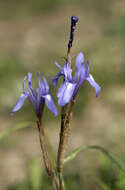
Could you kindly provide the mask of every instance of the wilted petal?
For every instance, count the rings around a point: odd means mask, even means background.
[[[96,92],[96,97],[97,97],[101,89],[101,87],[97,84],[92,76],[93,75],[88,75],[90,76],[86,79],[89,81],[90,85],[94,87]]]
[[[71,99],[75,88],[76,87],[76,83],[64,82],[61,86],[58,91],[57,97],[60,98],[58,100],[58,104],[61,106],[63,106],[68,103]]]
[[[11,114],[12,114],[20,109],[21,109],[22,105],[23,107],[24,101],[29,97],[27,95],[23,93],[23,95],[22,93],[16,104],[11,112]]]
[[[47,96],[42,96],[45,98],[45,102],[49,110],[56,116],[57,116],[58,112],[58,111],[54,103],[52,96],[49,94],[45,95]]]

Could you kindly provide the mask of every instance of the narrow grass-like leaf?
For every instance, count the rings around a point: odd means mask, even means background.
[[[109,186],[108,188],[108,185],[104,183],[101,179],[97,178],[96,179],[97,183],[99,184],[102,190],[111,190]]]
[[[76,156],[80,153],[85,151],[86,150],[93,149],[98,150],[105,154],[119,169],[123,172],[125,173],[125,167],[122,165],[121,165],[120,161],[119,161],[114,157],[115,156],[110,153],[104,148],[100,146],[96,145],[89,145],[87,146],[82,146],[74,150],[70,155],[65,158],[63,163],[64,165],[70,161],[76,158]]]
[[[43,178],[40,165],[39,161],[37,159],[33,159],[31,162],[29,170],[29,181],[31,185],[31,189],[36,190],[40,190],[41,185],[43,182]]]
[[[7,128],[9,129],[7,129],[1,133],[0,134],[0,140],[1,140],[6,137],[13,133],[14,132],[18,130],[23,128],[30,127],[33,125],[33,122],[21,122],[23,123],[18,123],[13,125],[9,127]]]

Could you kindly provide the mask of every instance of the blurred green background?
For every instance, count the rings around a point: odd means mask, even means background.
[[[22,91],[22,82],[25,75],[29,72],[33,72],[33,86],[37,88],[37,80],[36,71],[42,71],[46,77],[52,75],[53,77],[58,70],[53,62],[58,61],[62,66],[66,55],[67,45],[69,37],[70,22],[70,18],[73,14],[79,17],[79,22],[75,34],[75,38],[72,50],[72,55],[77,54],[81,51],[85,53],[85,59],[89,59],[90,63],[90,72],[102,88],[101,92],[97,100],[94,91],[86,81],[78,96],[73,115],[71,136],[69,141],[68,154],[72,150],[81,145],[100,145],[105,147],[119,158],[124,165],[125,161],[125,147],[124,143],[125,135],[125,75],[125,1],[121,0],[59,0],[5,0],[0,0],[0,120],[1,124],[0,129],[0,134],[9,129],[11,131],[14,126],[21,127],[18,125],[27,126],[26,128],[19,130],[4,138],[1,138],[0,145],[0,189],[5,190],[29,190],[52,189],[44,171],[41,155],[37,129],[35,123],[35,115],[29,102],[27,100],[21,110],[11,117],[10,112]],[[100,190],[125,190],[125,176],[107,158],[97,151],[83,152],[82,154],[64,168],[65,179],[67,189]],[[44,119],[44,123],[46,132],[48,139],[48,143],[52,144],[49,148],[50,155],[56,156],[60,123],[59,118],[53,118],[52,114],[45,108]],[[56,101],[56,90],[51,86],[54,97]],[[74,57],[73,63],[76,61]]]

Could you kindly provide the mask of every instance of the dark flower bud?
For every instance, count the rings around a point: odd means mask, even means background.
[[[72,16],[71,19],[71,26],[70,33],[70,37],[68,45],[68,48],[71,48],[72,46],[72,45],[74,38],[74,32],[76,24],[78,21],[78,17],[76,16]]]
[[[76,16],[72,16],[71,18],[71,22],[74,27],[78,21],[78,17]]]

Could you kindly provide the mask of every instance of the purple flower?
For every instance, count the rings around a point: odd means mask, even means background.
[[[78,91],[83,83],[84,83],[87,79],[90,84],[90,85],[94,87],[96,92],[96,97],[97,97],[101,89],[101,88],[95,81],[91,74],[89,74],[89,62],[87,61],[85,65],[84,62],[84,56],[82,52],[80,52],[77,57],[76,59],[75,68],[75,74],[73,78],[72,75],[72,70],[69,63],[67,61],[64,65],[64,68],[62,68],[57,62],[56,64],[61,70],[53,79],[52,81],[55,86],[56,84],[57,86],[59,77],[63,75],[64,77],[64,82],[60,87],[57,94],[58,99],[58,103],[60,106],[64,106],[72,99],[70,98],[75,99],[76,96]]]
[[[23,105],[26,99],[28,98],[32,104],[36,112],[37,117],[41,119],[42,109],[43,111],[44,101],[50,111],[56,116],[58,113],[58,111],[55,105],[52,97],[49,91],[49,85],[47,81],[42,73],[38,73],[38,78],[39,88],[37,88],[37,96],[32,86],[32,81],[31,83],[32,78],[32,74],[30,73],[28,73],[28,85],[29,93],[25,88],[25,82],[27,78],[27,77],[24,78],[23,85],[23,92],[18,100],[11,113],[12,114],[20,109]],[[40,75],[41,75],[43,79],[43,83],[41,80]]]

